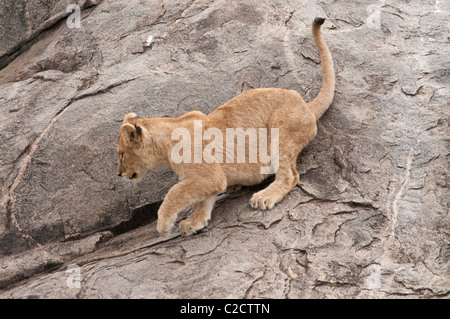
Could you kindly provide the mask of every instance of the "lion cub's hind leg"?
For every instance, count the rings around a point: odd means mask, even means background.
[[[211,212],[213,208],[214,204],[216,200],[216,194],[203,201],[201,201],[195,204],[193,213],[186,219],[180,222],[180,225],[179,225],[182,235],[187,236],[191,235],[207,226],[208,223],[211,217]]]
[[[271,116],[269,120],[268,126],[272,128],[279,128],[279,165],[278,170],[275,175],[275,179],[269,186],[253,195],[250,200],[252,208],[269,209],[273,208],[275,204],[279,202],[295,187],[299,180],[299,175],[296,169],[296,161],[299,153],[315,136],[317,132],[316,120],[313,113],[308,110],[306,104],[296,92],[290,96],[286,96],[285,105],[281,106]]]

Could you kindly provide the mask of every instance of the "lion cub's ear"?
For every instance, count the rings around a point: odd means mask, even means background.
[[[125,116],[123,124],[128,123],[132,122],[131,121],[131,120],[139,118],[138,117],[136,113],[130,113]]]
[[[121,130],[121,134],[129,146],[136,145],[140,144],[142,140],[142,128],[136,125],[132,125],[132,124],[127,123],[122,125]]]

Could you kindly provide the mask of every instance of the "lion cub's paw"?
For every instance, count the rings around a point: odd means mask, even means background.
[[[276,203],[278,203],[280,200],[276,194],[266,194],[265,190],[256,193],[251,197],[250,202],[252,208],[257,209],[265,210],[268,209],[272,209]]]
[[[180,223],[179,227],[181,232],[183,236],[189,236],[206,227],[208,221],[204,221],[194,220],[187,218],[189,219],[182,220]]]
[[[173,223],[171,224],[164,221],[160,221],[160,219],[158,219],[157,224],[157,230],[160,235],[160,236],[164,237],[167,236],[173,225]]]

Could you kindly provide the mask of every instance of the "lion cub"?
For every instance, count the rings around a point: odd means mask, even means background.
[[[317,97],[311,103],[306,103],[296,91],[275,88],[255,89],[247,91],[235,97],[208,115],[196,111],[190,112],[178,118],[139,118],[133,113],[126,115],[122,126],[117,148],[118,164],[117,175],[131,179],[140,179],[148,170],[164,165],[170,166],[179,176],[181,181],[171,188],[160,207],[158,213],[157,230],[161,236],[166,236],[176,221],[178,212],[190,204],[194,204],[194,210],[190,217],[180,222],[180,230],[183,235],[190,235],[205,227],[210,219],[212,209],[218,194],[236,187],[258,184],[271,174],[275,174],[275,179],[269,186],[253,195],[250,200],[251,207],[258,209],[270,209],[284,198],[299,181],[299,175],[296,169],[296,160],[299,153],[317,134],[316,122],[331,104],[334,95],[335,79],[332,58],[321,32],[321,26],[326,19],[317,17],[312,24],[312,34],[321,58],[323,77],[322,87]]]

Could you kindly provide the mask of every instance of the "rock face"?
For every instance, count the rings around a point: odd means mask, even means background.
[[[81,17],[80,28],[69,28],[67,6],[71,1],[15,1],[0,8],[0,195],[0,297],[79,298],[203,298],[313,298],[448,297],[450,286],[448,140],[450,48],[448,34],[449,4],[441,1],[376,2],[265,1],[151,0],[80,1]],[[178,177],[168,169],[155,169],[136,185],[115,176],[117,138],[124,114],[133,111],[143,117],[178,116],[195,109],[208,113],[242,91],[259,87],[277,87],[297,90],[308,102],[318,93],[321,83],[320,59],[312,41],[310,23],[316,15],[328,18],[322,30],[332,53],[336,70],[336,97],[330,109],[320,120],[317,138],[298,156],[299,185],[271,211],[252,210],[247,202],[259,185],[225,197],[216,204],[210,226],[198,234],[184,239],[175,227],[168,238],[158,238],[155,220],[159,204]],[[155,37],[151,47],[142,46],[149,36]],[[190,213],[189,208],[180,215],[180,220]]]

